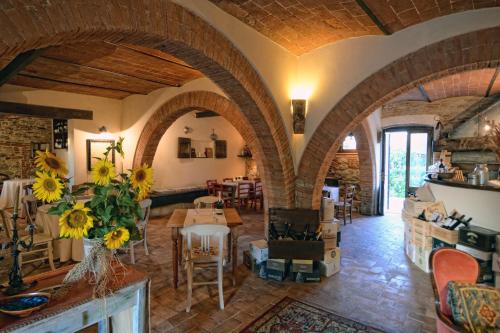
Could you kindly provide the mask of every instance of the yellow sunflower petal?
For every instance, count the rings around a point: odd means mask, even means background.
[[[75,204],[72,208],[67,210],[61,215],[59,219],[60,233],[60,237],[67,237],[77,239],[81,238],[88,235],[88,230],[93,227],[93,220],[92,216],[88,215],[89,209],[84,207],[84,204],[79,202]]]
[[[42,171],[49,172],[53,173],[62,177],[66,176],[68,172],[65,162],[54,154],[46,150],[45,152],[39,151],[36,152],[35,163],[36,167],[42,170]]]
[[[144,163],[143,165],[137,168],[133,169],[130,179],[133,187],[140,190],[140,195],[145,197],[151,188],[153,181],[153,169],[146,164],[148,163]]]
[[[92,180],[98,185],[106,186],[110,183],[112,179],[116,177],[116,173],[114,165],[110,161],[106,160],[100,160],[96,162],[91,172]]]
[[[130,238],[130,234],[128,230],[123,227],[119,227],[115,229],[104,235],[104,241],[107,248],[111,250],[120,248],[124,246],[129,239]]]
[[[63,185],[61,181],[55,175],[45,172],[36,172],[36,178],[33,187],[34,194],[37,199],[42,200],[46,202],[52,202],[60,200],[62,196]]]

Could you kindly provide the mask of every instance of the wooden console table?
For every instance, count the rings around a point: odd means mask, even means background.
[[[0,314],[0,332],[25,332],[29,333],[38,332],[73,332],[98,323],[99,332],[108,332],[111,325],[114,332],[135,333],[149,332],[149,289],[150,281],[147,275],[128,267],[116,267],[117,281],[110,286],[114,292],[104,300],[92,298],[92,287],[84,280],[72,285],[64,296],[53,298],[45,308],[25,318],[18,318]],[[64,277],[72,266],[67,266],[57,270],[28,278],[24,280],[38,280],[37,285],[26,292],[32,292],[61,284]]]

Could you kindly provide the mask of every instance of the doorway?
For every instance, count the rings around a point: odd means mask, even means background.
[[[432,143],[433,127],[395,127],[383,129],[382,140],[382,154],[381,191],[379,209],[382,214],[387,213],[400,213],[403,208],[404,199],[411,193],[424,184],[424,180],[428,166],[430,165],[432,157]]]

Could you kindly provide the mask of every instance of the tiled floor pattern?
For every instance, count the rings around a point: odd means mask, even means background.
[[[390,332],[435,332],[432,290],[428,274],[423,273],[405,257],[403,249],[403,226],[398,216],[356,218],[353,223],[342,228],[342,268],[339,273],[316,284],[299,284],[289,281],[282,283],[262,280],[251,273],[242,264],[242,251],[248,248],[249,241],[261,238],[264,230],[263,215],[251,211],[241,213],[245,223],[240,229],[238,283],[236,287],[232,287],[229,277],[225,281],[225,310],[219,311],[216,287],[199,286],[194,291],[194,305],[190,313],[185,313],[186,291],[183,275],[179,289],[173,289],[171,283],[171,243],[169,231],[166,227],[167,217],[152,220],[148,229],[149,234],[150,256],[145,256],[142,248],[138,246],[136,252],[137,268],[149,273],[152,278],[151,305],[151,318],[152,332],[237,332],[286,295],[314,304],[344,316]],[[198,278],[212,277],[212,273],[208,273]],[[128,256],[123,256],[123,261],[128,264]]]

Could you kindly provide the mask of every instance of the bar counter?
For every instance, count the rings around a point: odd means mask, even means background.
[[[471,224],[500,232],[500,186],[500,182],[496,181],[491,181],[485,186],[466,184],[468,183],[446,180],[426,180],[434,196],[437,201],[443,201],[447,212],[450,213],[454,208],[460,213],[473,218]]]

